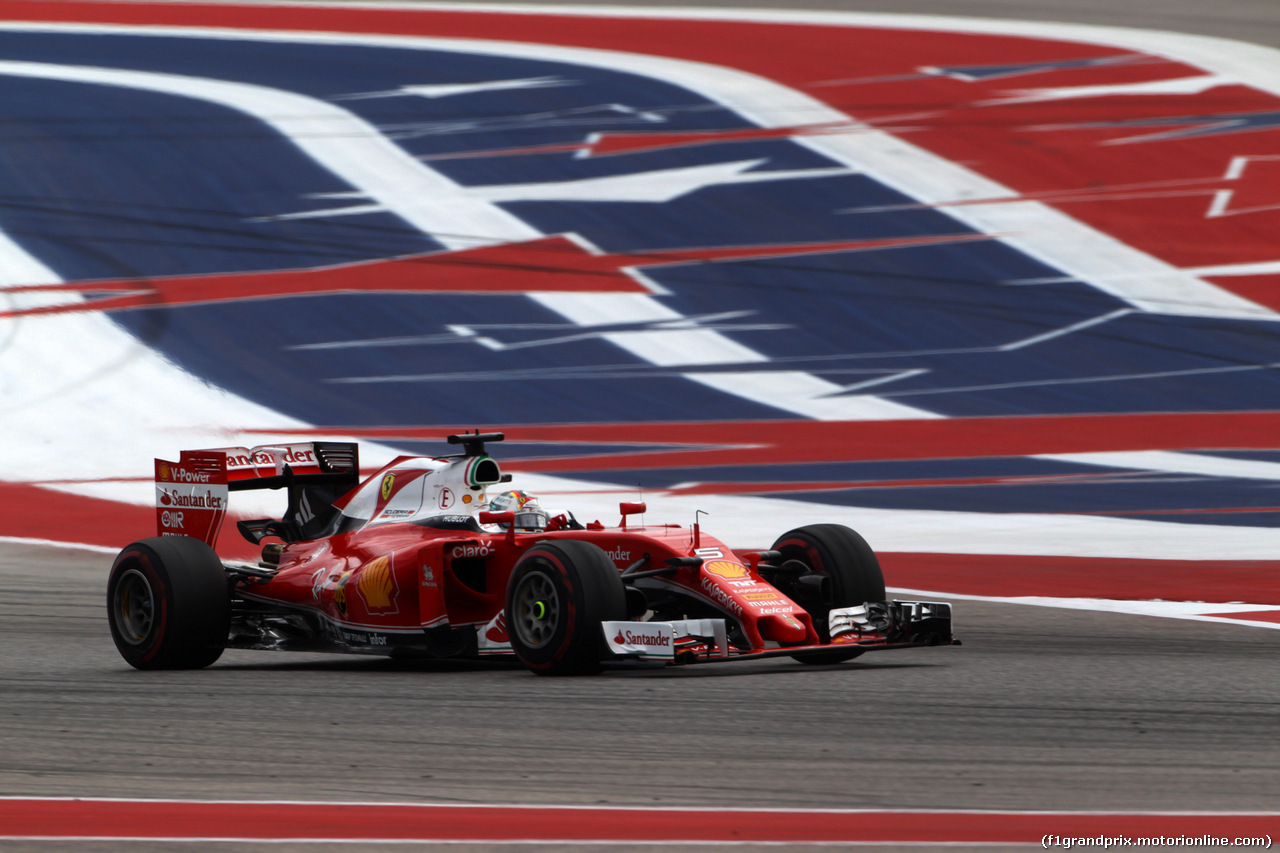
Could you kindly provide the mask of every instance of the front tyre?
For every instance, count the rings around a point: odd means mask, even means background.
[[[184,536],[147,538],[127,546],[117,557],[110,573],[107,591],[108,618],[113,639],[124,660],[137,669],[190,669],[206,667],[218,659],[224,650],[230,628],[230,598],[225,571],[216,553],[202,541]]]
[[[822,642],[830,642],[828,619],[830,609],[886,600],[883,576],[877,557],[863,538],[851,528],[836,524],[816,524],[795,529],[779,537],[771,549],[781,553],[780,563],[798,563],[810,572],[825,576],[828,595],[820,597],[809,588],[796,585],[783,588],[783,592],[789,595],[809,613]],[[815,664],[836,663],[856,657],[862,653],[859,649],[835,652],[794,656],[800,662]]]
[[[515,655],[533,672],[540,675],[582,675],[599,673],[606,650],[601,625],[602,621],[621,621],[627,618],[625,591],[615,564],[600,548],[590,543],[572,540],[544,541],[527,551],[516,564],[507,584],[505,610],[509,636]]]

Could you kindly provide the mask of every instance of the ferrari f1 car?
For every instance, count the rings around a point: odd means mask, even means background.
[[[768,551],[737,553],[694,525],[638,526],[628,520],[645,511],[644,503],[621,503],[619,525],[581,524],[568,512],[552,518],[522,492],[500,492],[511,479],[485,451],[502,433],[449,435],[463,452],[439,458],[401,457],[362,481],[356,444],[318,441],[251,448],[184,451],[177,462],[155,460],[157,536],[128,544],[113,562],[107,592],[111,634],[125,661],[139,669],[198,668],[214,663],[226,648],[317,651],[446,658],[511,656],[541,675],[591,674],[619,660],[657,661],[672,665],[790,656],[804,663],[835,663],[869,651],[953,643],[949,604],[888,600],[875,553],[854,530],[834,524],[814,524],[783,533]],[[239,532],[262,550],[257,563],[223,560],[213,550],[233,491],[279,488],[287,493],[287,509],[280,518],[237,521]]]

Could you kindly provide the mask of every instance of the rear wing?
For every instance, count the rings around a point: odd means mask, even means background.
[[[227,512],[230,491],[288,488],[288,508],[279,526],[293,539],[314,538],[336,512],[331,503],[359,483],[358,445],[350,442],[306,442],[245,448],[237,447],[182,451],[178,462],[155,459],[156,512],[157,532],[159,536],[188,535],[214,546]]]

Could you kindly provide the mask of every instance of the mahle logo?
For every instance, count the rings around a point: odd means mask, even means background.
[[[380,496],[384,501],[389,499],[392,493],[396,476],[394,473],[389,473],[382,479],[380,490]]]

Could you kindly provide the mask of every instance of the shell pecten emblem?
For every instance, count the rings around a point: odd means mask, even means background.
[[[720,577],[730,579],[744,578],[748,577],[749,573],[745,566],[738,563],[725,560],[716,560],[704,564],[702,568],[706,573]]]
[[[377,558],[365,566],[361,571],[356,586],[369,612],[395,613],[398,609],[396,600],[398,591],[396,585],[390,555]]]

